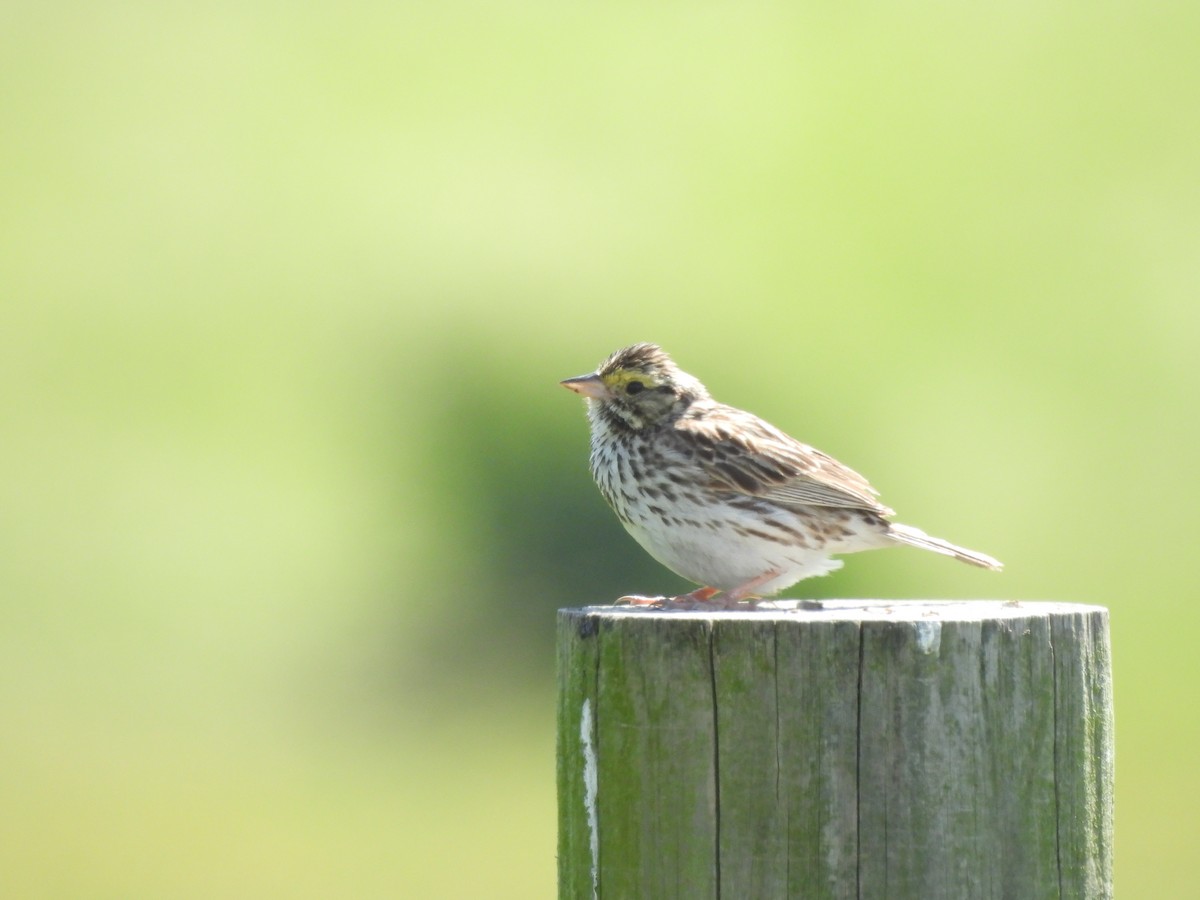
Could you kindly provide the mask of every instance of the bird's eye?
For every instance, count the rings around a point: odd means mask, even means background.
[[[637,394],[644,390],[644,384],[639,381],[630,381],[626,387],[626,393],[630,395]]]

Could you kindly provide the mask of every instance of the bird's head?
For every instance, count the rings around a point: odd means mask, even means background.
[[[708,396],[702,384],[695,378],[682,371],[659,346],[649,343],[640,343],[615,352],[602,363],[594,373],[564,380],[562,385],[588,399],[590,412],[616,427],[634,430],[652,427],[676,417],[697,399]]]

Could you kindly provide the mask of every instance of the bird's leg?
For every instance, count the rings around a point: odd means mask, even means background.
[[[758,588],[776,578],[781,574],[781,570],[770,570],[742,584],[709,598],[708,602],[718,608],[733,609],[741,601],[748,600],[750,608],[755,608],[760,597],[755,593]]]
[[[711,608],[709,599],[718,593],[718,589],[706,586],[697,589],[687,594],[665,599],[661,607],[665,609],[690,610],[702,610]]]
[[[694,604],[702,604],[718,593],[718,589],[710,587],[701,587],[687,594],[671,597],[658,596],[654,597],[639,595],[628,595],[620,597],[615,601],[615,605],[648,606],[660,606],[666,608],[694,608]]]
[[[671,599],[661,596],[654,597],[639,595],[627,595],[619,598],[614,601],[614,605],[625,605],[643,607],[659,606]]]
[[[741,601],[748,601],[747,605],[752,609],[756,607],[759,597],[754,593],[757,588],[780,575],[780,570],[773,570],[762,574],[743,584],[723,592],[711,587],[701,587],[688,594],[666,599],[661,602],[662,609],[729,610],[736,609]]]
[[[717,588],[704,586],[697,589],[687,594],[671,597],[648,597],[637,595],[624,596],[615,601],[619,605],[627,605],[645,607],[656,607],[666,609],[703,609],[708,606],[707,601],[719,592]]]
[[[706,586],[697,589],[685,595],[673,598],[674,601],[681,602],[705,603],[719,593],[718,589]]]
[[[739,603],[745,601],[752,610],[761,598],[754,593],[757,588],[780,575],[780,570],[773,570],[762,574],[743,584],[723,592],[716,588],[705,586],[686,594],[673,597],[648,597],[637,595],[623,596],[615,602],[620,605],[626,605],[681,610],[709,610],[736,609]]]

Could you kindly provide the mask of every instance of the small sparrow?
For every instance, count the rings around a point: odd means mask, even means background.
[[[598,487],[629,533],[659,562],[701,588],[677,598],[625,598],[628,602],[683,607],[733,608],[740,602],[770,596],[807,577],[828,574],[844,564],[831,556],[903,544],[937,552],[983,568],[1001,570],[998,560],[929,535],[917,528],[890,521],[893,511],[877,501],[877,491],[858,473],[748,412],[715,401],[700,381],[680,369],[658,345],[642,343],[614,352],[594,373],[564,380],[560,384],[586,398],[591,435],[590,467]]]

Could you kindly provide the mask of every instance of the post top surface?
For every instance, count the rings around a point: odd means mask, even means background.
[[[976,621],[1088,614],[1108,611],[1099,605],[1046,601],[957,600],[901,600],[833,599],[820,601],[820,608],[806,608],[801,605],[807,601],[785,600],[763,601],[755,610],[681,610],[631,606],[592,606],[568,608],[559,611],[614,618],[641,617],[688,620],[703,619],[770,621],[850,621],[863,622]]]

